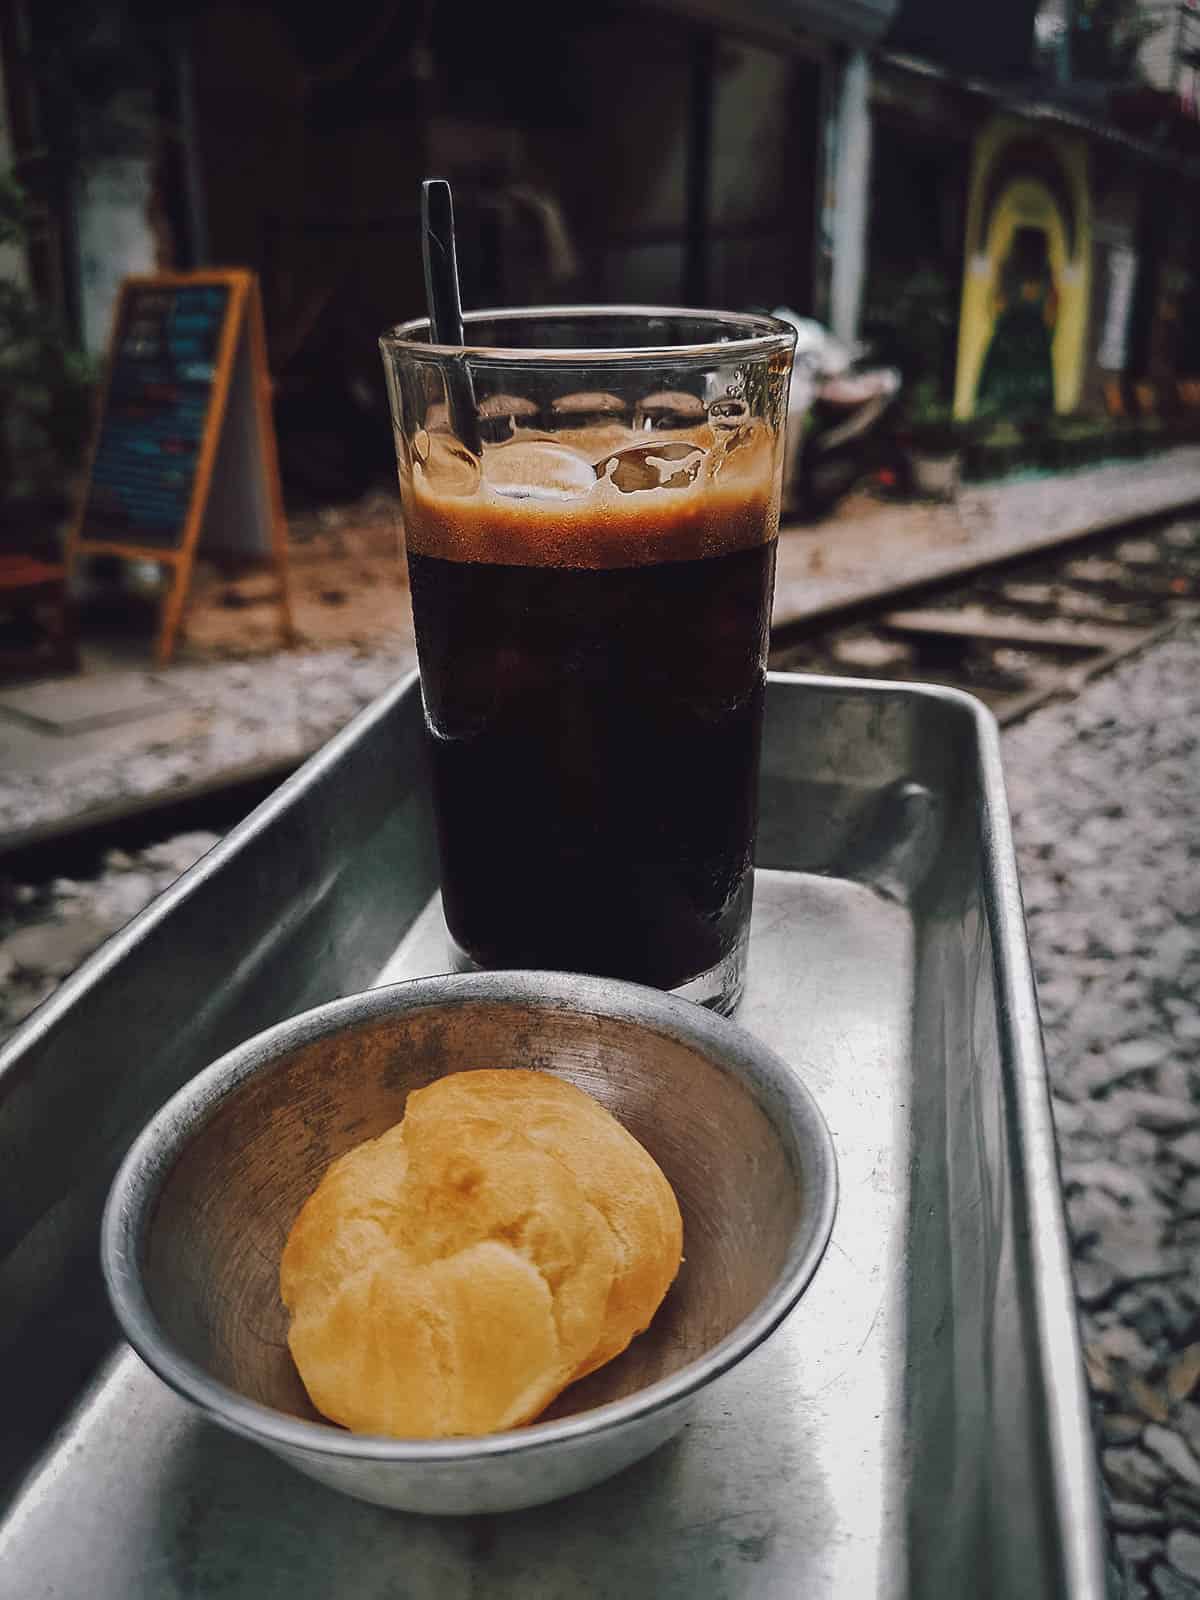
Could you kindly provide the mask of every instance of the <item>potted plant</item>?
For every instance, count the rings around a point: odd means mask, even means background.
[[[911,478],[916,492],[927,497],[944,500],[952,499],[957,495],[962,476],[963,459],[968,437],[967,427],[954,418],[951,407],[939,397],[936,387],[931,382],[917,385],[909,411],[905,432]]]
[[[60,554],[53,530],[69,508],[69,480],[82,459],[90,423],[92,372],[90,361],[70,346],[52,319],[17,280],[0,278],[0,551],[31,553],[56,561]],[[11,173],[0,169],[0,247],[22,248],[28,219],[23,193]]]

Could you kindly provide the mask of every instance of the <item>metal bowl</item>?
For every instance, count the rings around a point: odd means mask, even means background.
[[[497,1512],[543,1503],[599,1482],[650,1452],[682,1427],[697,1396],[757,1346],[797,1303],[826,1249],[836,1204],[835,1158],[828,1130],[809,1092],[785,1063],[743,1029],[689,1002],[639,986],[562,974],[488,973],[415,980],[326,1004],[254,1037],[199,1074],[158,1113],[132,1147],[115,1180],[102,1224],[102,1262],[115,1311],[130,1343],[160,1377],[222,1426],[261,1444],[312,1477],[359,1499],[425,1513]],[[685,1263],[652,1325],[622,1356],[566,1391],[534,1425],[496,1435],[428,1441],[352,1434],[322,1420],[307,1398],[288,1351],[277,1273],[283,1245],[301,1205],[335,1156],[401,1119],[409,1091],[455,1070],[508,1064],[543,1069],[578,1084],[602,1102],[651,1151],[675,1189],[683,1215]]]

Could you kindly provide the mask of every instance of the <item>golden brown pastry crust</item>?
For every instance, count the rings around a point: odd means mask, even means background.
[[[648,1325],[680,1267],[683,1223],[670,1185],[644,1148],[588,1094],[549,1074],[518,1069],[485,1069],[451,1075],[409,1095],[404,1122],[336,1159],[301,1211],[284,1246],[280,1279],[282,1297],[292,1317],[288,1345],[313,1403],[323,1414],[355,1431],[414,1437],[482,1434],[530,1422],[565,1386],[616,1356]]]

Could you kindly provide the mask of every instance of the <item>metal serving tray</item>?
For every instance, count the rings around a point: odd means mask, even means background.
[[[116,1343],[94,1268],[99,1209],[114,1165],[143,1121],[188,1076],[247,1034],[315,1003],[385,981],[446,969],[415,678],[377,702],[68,982],[0,1053],[0,1383],[0,1484],[10,1496],[0,1531],[0,1595],[87,1600],[213,1595],[259,1600],[593,1596],[1102,1600],[1097,1481],[1079,1353],[1046,1081],[994,723],[975,701],[954,691],[774,676],[769,689],[750,981],[738,1019],[788,1058],[817,1095],[838,1146],[842,1198],[832,1243],[810,1293],[780,1331],[713,1395],[681,1438],[607,1485],[544,1509],[487,1519],[420,1519],[344,1500],[201,1420]]]

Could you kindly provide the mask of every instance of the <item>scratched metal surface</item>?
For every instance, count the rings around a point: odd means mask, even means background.
[[[842,1198],[831,1247],[808,1295],[779,1332],[706,1400],[684,1434],[625,1475],[562,1504],[501,1517],[423,1520],[342,1499],[199,1419],[122,1348],[110,1356],[12,1498],[0,1530],[0,1594],[26,1597],[389,1596],[906,1597],[1101,1600],[1102,1585],[1097,1501],[1041,1052],[993,725],[969,699],[948,692],[775,677],[770,689],[750,978],[738,1019],[788,1059],[817,1096],[838,1148]],[[5,1184],[0,1292],[14,1295],[26,1381],[13,1466],[28,1467],[64,1396],[32,1352],[64,1349],[63,1325],[102,1346],[108,1324],[82,1310],[92,1292],[86,1257],[107,1176],[137,1127],[176,1085],[234,1039],[329,996],[446,966],[419,746],[419,700],[411,680],[370,711],[75,978],[0,1058],[0,1183]]]

